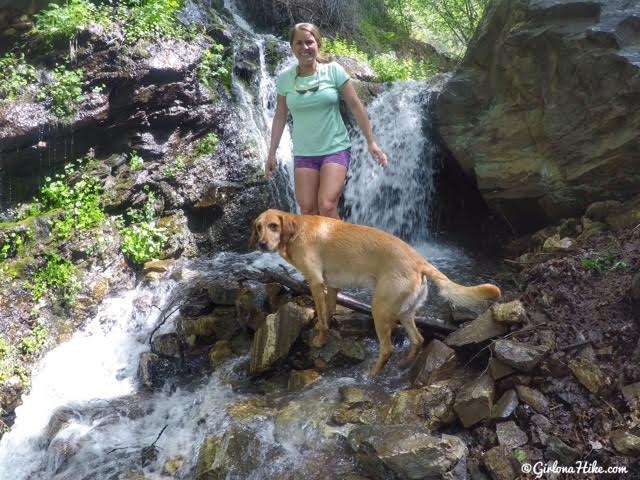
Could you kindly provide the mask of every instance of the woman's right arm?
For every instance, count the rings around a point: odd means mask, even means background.
[[[277,95],[276,111],[272,123],[270,146],[268,156],[265,163],[265,174],[268,179],[272,178],[276,168],[276,152],[282,136],[287,121],[288,113],[288,108],[286,104],[286,98],[281,95]]]

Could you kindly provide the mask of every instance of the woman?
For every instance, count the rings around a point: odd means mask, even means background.
[[[386,166],[388,161],[385,153],[378,147],[373,136],[368,116],[345,70],[335,62],[329,62],[320,54],[321,36],[319,29],[311,23],[300,23],[295,25],[290,34],[290,44],[298,62],[296,66],[282,73],[277,80],[277,105],[272,127],[270,148],[265,167],[266,178],[272,177],[276,167],[276,153],[290,110],[293,118],[293,142],[295,195],[302,213],[339,218],[337,207],[343,189],[349,163],[351,143],[339,110],[339,95],[343,98],[353,114],[367,141],[369,152],[380,165]]]

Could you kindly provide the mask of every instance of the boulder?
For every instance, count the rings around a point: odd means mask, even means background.
[[[528,344],[515,341],[501,339],[495,341],[493,345],[493,350],[498,360],[505,364],[523,372],[529,372],[545,357],[548,352],[547,347]]]
[[[448,435],[434,436],[425,428],[414,426],[358,426],[349,433],[348,439],[349,445],[354,452],[358,463],[366,473],[374,478],[419,479],[417,478],[444,478],[459,479],[466,478],[466,462],[467,448],[458,437]]]
[[[447,345],[455,347],[478,343],[505,334],[509,328],[505,325],[499,323],[494,320],[491,310],[487,311],[471,322],[447,336],[444,341]]]
[[[412,385],[417,387],[429,385],[440,380],[443,380],[449,377],[457,365],[457,359],[455,351],[439,340],[432,340],[422,351],[414,363],[411,371]]]
[[[556,220],[581,214],[594,201],[612,199],[623,200],[640,192],[640,139],[637,134],[640,124],[640,110],[636,108],[640,93],[640,64],[637,53],[640,42],[637,25],[640,4],[624,0],[550,0],[530,1],[497,0],[489,3],[460,68],[446,84],[436,103],[437,129],[447,147],[464,170],[475,179],[481,193],[490,206],[502,213],[515,228],[530,231]]]
[[[457,392],[455,400],[454,409],[465,428],[469,427],[491,416],[494,400],[495,390],[494,383],[488,375],[482,375],[481,377],[466,384]]]

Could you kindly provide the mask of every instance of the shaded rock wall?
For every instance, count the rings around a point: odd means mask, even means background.
[[[517,230],[530,230],[560,218],[582,213],[591,202],[604,199],[624,199],[640,191],[640,139],[637,135],[640,119],[640,3],[621,0],[580,2],[567,0],[495,0],[490,4],[461,66],[445,88],[436,107],[439,134],[466,173],[474,177],[482,195],[493,208],[501,212]]]

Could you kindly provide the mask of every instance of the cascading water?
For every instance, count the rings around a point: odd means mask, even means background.
[[[124,292],[105,301],[96,317],[70,340],[48,353],[33,376],[31,391],[16,410],[16,423],[0,441],[0,480],[54,479],[67,480],[138,478],[163,479],[168,460],[180,465],[172,478],[192,479],[200,447],[207,436],[232,434],[226,441],[232,443],[235,433],[246,436],[248,450],[237,453],[245,456],[242,473],[232,478],[261,480],[299,478],[294,473],[303,465],[314,464],[319,475],[307,478],[343,478],[354,471],[353,459],[340,439],[344,427],[329,426],[340,386],[373,384],[367,376],[378,347],[374,339],[365,341],[367,360],[359,365],[329,371],[301,393],[292,394],[283,389],[268,396],[269,403],[285,411],[275,416],[259,415],[240,423],[228,410],[243,400],[257,406],[266,398],[234,386],[254,384],[246,372],[246,356],[228,362],[208,376],[152,392],[142,391],[136,376],[140,354],[149,351],[149,335],[160,319],[160,310],[181,296],[181,288],[193,282],[195,277],[213,275],[235,278],[238,270],[283,265],[278,256],[253,253],[248,255],[222,254],[212,260],[193,262],[179,284],[170,280]],[[368,108],[378,142],[390,156],[391,165],[386,169],[373,165],[360,134],[355,132],[353,169],[344,195],[350,221],[373,225],[397,233],[424,250],[433,193],[432,176],[434,148],[423,134],[425,106],[429,99],[429,87],[423,83],[399,83],[384,93]],[[267,73],[264,61],[264,36],[255,35],[236,13],[239,26],[256,41],[260,52],[260,81],[255,95],[240,85],[235,90],[251,128],[263,133],[255,138],[261,155],[266,155],[268,136],[275,102],[274,79]],[[394,390],[406,384],[406,371],[397,367],[398,356],[394,356],[377,386]],[[284,134],[280,150],[286,175],[291,178],[291,140]],[[455,258],[458,265],[462,259],[459,254],[430,244],[431,258]],[[174,326],[170,317],[165,325],[168,331]]]

